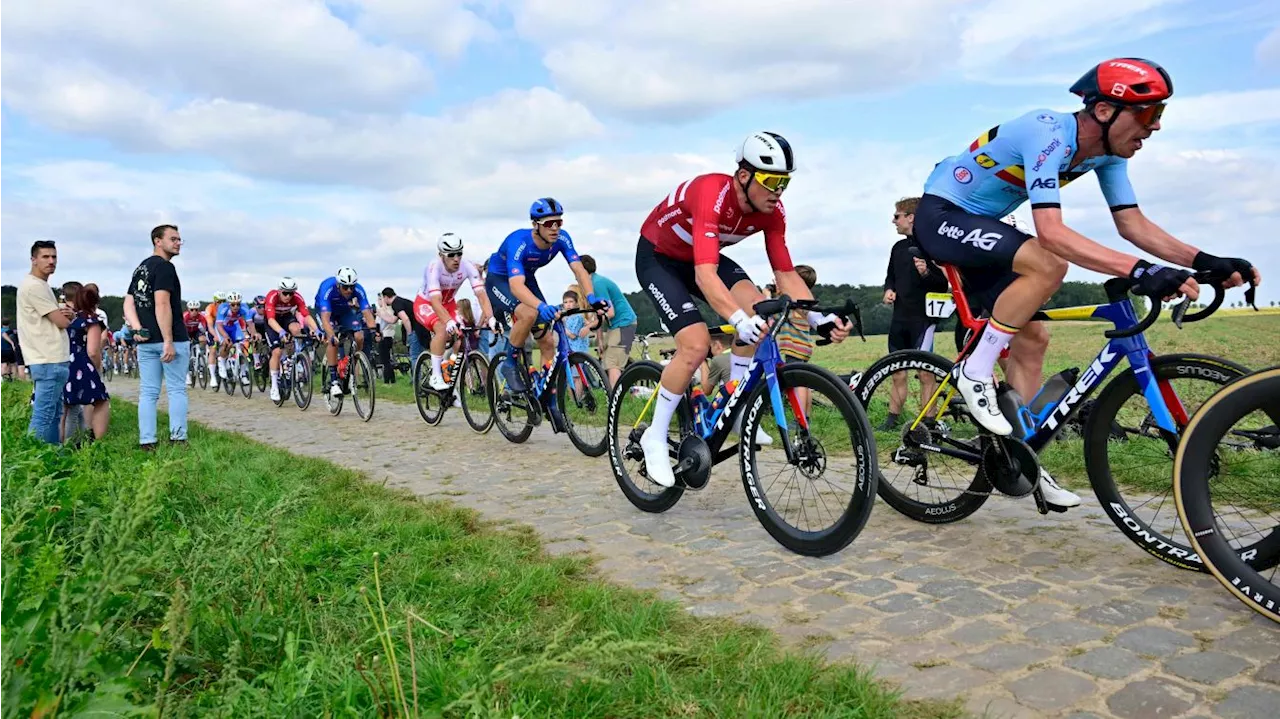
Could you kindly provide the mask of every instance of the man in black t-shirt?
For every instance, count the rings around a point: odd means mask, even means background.
[[[888,338],[889,352],[912,349],[932,350],[935,321],[926,316],[926,293],[947,291],[948,285],[941,270],[912,251],[915,245],[913,230],[914,214],[919,198],[902,198],[896,203],[893,224],[902,237],[892,248],[886,275],[884,301],[894,307]],[[889,413],[879,431],[890,431],[895,428],[908,392],[908,379],[905,370],[894,374],[892,378]],[[918,373],[922,395],[922,407],[936,389],[936,381],[932,374],[922,371]]]
[[[401,322],[407,336],[406,341],[409,350],[410,362],[414,363],[429,342],[429,333],[417,320],[413,308],[413,301],[397,295],[392,287],[386,287],[381,294],[385,297],[392,312]]]
[[[190,345],[184,322],[180,280],[171,260],[181,251],[182,240],[176,225],[160,225],[152,230],[153,253],[135,269],[124,298],[124,314],[136,337],[140,383],[138,417],[140,446],[145,450],[154,450],[156,445],[157,406],[162,378],[166,389],[169,406],[170,442],[185,444],[187,439],[187,388],[185,377],[188,368]]]

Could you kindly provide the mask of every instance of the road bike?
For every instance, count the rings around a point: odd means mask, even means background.
[[[554,322],[535,325],[534,332],[555,331],[558,340],[553,358],[537,370],[528,368],[523,349],[516,350],[518,365],[510,352],[499,352],[489,363],[488,382],[493,418],[500,432],[512,443],[524,443],[546,416],[554,433],[566,432],[574,446],[585,455],[595,457],[603,455],[607,449],[604,427],[604,416],[608,394],[607,377],[599,361],[587,353],[571,351],[563,319],[572,315],[598,312],[597,308],[579,308],[560,312]],[[512,387],[516,371],[525,376],[525,388],[522,392]]]
[[[208,388],[209,378],[209,373],[207,365],[207,358],[209,349],[206,344],[193,339],[190,344],[189,375],[189,384],[204,389]]]
[[[372,418],[376,399],[375,392],[376,384],[372,362],[366,353],[357,349],[355,338],[355,331],[345,328],[337,331],[338,358],[336,368],[337,377],[342,393],[336,396],[330,392],[330,382],[325,382],[323,386],[326,403],[331,415],[336,416],[341,413],[346,395],[350,395],[358,416],[366,423]],[[366,347],[369,346],[369,331],[365,331]]]
[[[667,488],[650,481],[640,440],[648,426],[664,367],[654,361],[638,361],[625,368],[610,394],[607,433],[612,471],[621,491],[634,506],[646,512],[663,513],[675,505],[687,490],[701,490],[708,484],[713,466],[737,455],[745,493],[758,520],[774,539],[794,553],[820,557],[842,550],[862,531],[872,508],[877,476],[875,439],[864,412],[845,383],[827,369],[803,362],[784,363],[775,338],[792,310],[814,311],[852,318],[861,335],[861,318],[852,302],[838,308],[819,309],[815,301],[794,301],[784,295],[755,304],[755,315],[776,320],[757,344],[750,364],[741,381],[725,383],[713,400],[690,388],[679,401],[673,425],[668,430],[669,457],[674,461],[675,486]],[[745,440],[724,448],[728,435],[756,438],[763,432],[771,438],[768,446]],[[820,515],[832,515],[828,522],[810,521]],[[766,411],[773,413],[773,422],[765,422]]]
[[[1273,557],[1280,552],[1280,422],[1280,367],[1274,367],[1239,379],[1221,389],[1204,403],[1186,426],[1174,460],[1173,489],[1180,521],[1198,557],[1223,586],[1246,605],[1273,621],[1280,622],[1280,574]]]
[[[488,381],[489,358],[480,348],[479,327],[458,326],[458,332],[462,341],[462,349],[444,361],[442,371],[447,387],[442,390],[434,390],[430,384],[432,369],[429,354],[414,366],[413,384],[417,407],[422,418],[429,425],[435,426],[441,423],[448,408],[458,403],[468,424],[477,433],[486,434],[494,424]],[[489,346],[496,344],[499,335],[495,335]]]
[[[249,354],[246,343],[242,341],[233,343],[230,351],[224,363],[226,378],[220,377],[221,387],[228,396],[234,395],[236,386],[239,385],[241,392],[245,398],[251,398],[254,387],[252,377],[253,367],[249,360]]]
[[[316,341],[307,333],[296,339],[283,334],[269,350],[279,347],[281,351],[278,385],[279,398],[273,401],[278,408],[292,397],[296,406],[304,411],[308,408],[312,399],[314,387],[311,380],[312,368],[308,349]]]
[[[1032,319],[1048,321],[1096,319],[1113,323],[1099,354],[1083,371],[1071,368],[1052,376],[1027,404],[1003,382],[998,393],[1002,410],[1015,426],[1014,436],[1000,438],[981,429],[964,408],[954,406],[953,362],[930,352],[911,350],[892,353],[872,364],[862,375],[855,392],[874,423],[887,417],[892,398],[877,392],[896,371],[923,372],[938,384],[928,399],[902,417],[910,419],[902,428],[878,434],[879,445],[887,450],[881,458],[880,496],[893,508],[916,521],[938,524],[958,521],[976,512],[995,491],[1013,497],[1034,496],[1038,512],[1065,511],[1044,502],[1039,486],[1041,453],[1071,463],[1072,445],[1050,446],[1095,391],[1102,387],[1083,426],[1084,462],[1091,486],[1107,516],[1131,542],[1171,565],[1201,572],[1204,566],[1186,541],[1170,502],[1172,473],[1169,464],[1190,411],[1222,385],[1249,372],[1243,365],[1221,358],[1197,354],[1154,355],[1143,334],[1159,317],[1162,303],[1154,300],[1146,317],[1140,321],[1129,296],[1131,280],[1116,277],[1104,284],[1107,304],[1043,310]],[[1221,277],[1197,272],[1196,279],[1216,294],[1209,306],[1187,315],[1188,300],[1173,308],[1174,325],[1201,320],[1217,310],[1225,296]],[[963,308],[962,325],[972,319],[961,290],[953,286],[957,308]],[[956,364],[971,351],[982,331],[971,331]],[[1123,360],[1130,366],[1106,384],[1106,380]],[[907,398],[919,387],[909,386]]]

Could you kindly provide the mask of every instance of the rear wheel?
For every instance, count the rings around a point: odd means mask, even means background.
[[[667,488],[649,480],[642,469],[645,461],[639,443],[640,436],[650,425],[653,410],[652,405],[660,384],[662,366],[647,360],[636,360],[624,369],[610,394],[606,428],[607,445],[613,474],[624,496],[636,507],[646,512],[659,513],[668,510],[678,502],[685,490],[680,484]],[[669,429],[668,442],[677,446],[684,435],[693,433],[693,414],[687,398],[682,398],[677,408],[676,421]]]
[[[354,406],[358,415],[363,421],[368,422],[373,416],[376,398],[375,393],[376,387],[374,370],[368,357],[365,353],[357,351],[353,357],[353,361],[350,365],[351,392]]]
[[[594,358],[584,353],[574,351],[561,372],[557,373],[556,399],[561,413],[565,419],[570,440],[585,456],[596,457],[603,455],[608,450],[606,433],[608,400],[607,377],[600,363]]]
[[[482,352],[474,350],[464,357],[458,381],[453,390],[460,399],[464,416],[470,427],[475,431],[482,434],[488,432],[494,422],[494,414],[492,410],[492,400],[489,395],[488,368],[488,358]]]
[[[524,443],[532,433],[533,425],[531,413],[538,410],[530,406],[530,392],[512,392],[509,379],[513,373],[522,371],[515,364],[508,353],[499,353],[489,362],[488,381],[494,422],[503,436],[513,443]]]

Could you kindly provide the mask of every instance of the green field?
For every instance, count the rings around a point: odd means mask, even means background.
[[[115,401],[109,438],[79,451],[52,449],[25,437],[30,384],[3,385],[3,698],[6,716],[169,716],[720,717],[958,717],[956,704],[906,702],[851,664],[826,665],[812,656],[783,652],[767,630],[689,617],[677,605],[597,580],[584,559],[548,558],[529,527],[485,524],[476,514],[445,503],[423,501],[370,484],[357,473],[193,424],[187,448],[163,446],[154,455],[137,451],[135,406]]]

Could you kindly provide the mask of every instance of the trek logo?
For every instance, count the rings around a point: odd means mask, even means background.
[[[676,320],[677,314],[663,294],[652,282],[647,287],[657,303],[669,320]]]
[[[1126,69],[1144,76],[1148,73],[1145,68],[1129,63],[1118,61],[1113,61],[1108,63],[1109,67]]]
[[[1072,410],[1088,393],[1105,372],[1107,368],[1117,357],[1117,352],[1110,349],[1109,344],[1083,373],[1075,385],[1065,394],[1049,417],[1044,421],[1042,428],[1052,431],[1056,429]]]
[[[1057,189],[1058,185],[1057,180],[1052,178],[1038,178],[1029,186],[1028,190],[1044,189],[1048,189],[1052,190]]]

